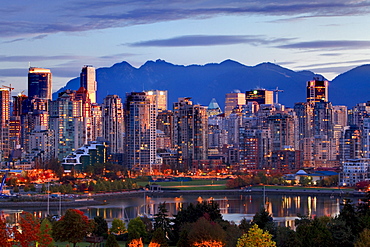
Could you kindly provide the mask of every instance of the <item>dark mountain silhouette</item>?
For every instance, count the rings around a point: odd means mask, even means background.
[[[358,103],[364,103],[370,100],[370,65],[362,65],[339,75],[335,78],[329,83],[329,97],[335,104],[340,105],[346,105],[350,107],[354,106]]]
[[[231,60],[203,65],[195,65],[185,66],[172,64],[162,60],[147,62],[139,68],[135,68],[126,62],[118,63],[109,68],[97,68],[97,77],[98,87],[97,100],[100,104],[107,94],[118,94],[124,100],[127,92],[139,91],[156,89],[161,90],[168,90],[168,108],[172,110],[172,103],[177,101],[178,97],[192,97],[193,102],[207,105],[215,97],[219,105],[223,108],[226,94],[238,88],[242,92],[258,88],[273,89],[277,87],[285,92],[279,94],[279,103],[292,107],[295,102],[304,102],[306,98],[306,82],[320,76],[310,71],[302,71],[296,72],[272,63],[264,63],[254,66],[247,66]],[[370,72],[370,67],[367,65],[356,68],[341,75],[330,83],[329,92],[329,99],[335,104],[343,104],[351,106],[359,102],[366,102],[369,89],[364,90],[363,85],[369,84]],[[68,89],[78,90],[79,84],[79,77],[70,81],[54,95],[54,99],[58,92]],[[356,96],[353,92],[358,92],[360,97]],[[356,80],[352,84],[352,79]]]

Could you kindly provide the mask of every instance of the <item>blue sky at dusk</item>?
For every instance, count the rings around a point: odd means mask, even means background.
[[[90,64],[96,67],[109,67],[118,62],[126,61],[138,68],[148,60],[163,59],[170,63],[187,65],[195,64],[218,63],[227,59],[231,59],[246,65],[253,66],[262,62],[272,62],[293,70],[308,70],[322,74],[329,79],[356,66],[370,63],[370,1],[352,0],[327,0],[315,1],[287,0],[276,1],[266,0],[255,1],[213,0],[133,1],[129,0],[87,1],[72,0],[56,1],[45,0],[35,1],[12,0],[3,2],[0,8],[1,15],[0,24],[0,78],[2,85],[13,85],[16,93],[27,89],[27,75],[29,63],[33,66],[51,69],[53,74],[53,91],[57,90],[72,78],[79,76],[82,65]]]

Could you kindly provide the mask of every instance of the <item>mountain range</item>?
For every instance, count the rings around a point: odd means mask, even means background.
[[[207,106],[214,97],[223,109],[225,98],[225,94],[237,90],[243,92],[259,88],[270,90],[278,88],[284,92],[279,93],[279,103],[293,108],[295,102],[304,102],[306,98],[306,82],[316,77],[323,78],[322,76],[310,71],[294,71],[272,63],[262,63],[255,66],[247,66],[231,60],[226,60],[220,63],[212,63],[204,65],[174,65],[163,60],[148,61],[138,69],[124,61],[107,68],[97,68],[96,73],[96,79],[98,83],[97,102],[101,103],[107,94],[117,94],[124,100],[127,92],[137,92],[151,90],[168,90],[168,108],[172,110],[172,103],[177,101],[178,97],[191,97],[193,102]],[[370,65],[363,65],[339,75],[329,83],[329,100],[335,105],[346,105],[351,107],[357,104],[370,100]],[[58,93],[67,89],[77,90],[79,86],[79,77],[71,80],[52,96],[56,98]]]

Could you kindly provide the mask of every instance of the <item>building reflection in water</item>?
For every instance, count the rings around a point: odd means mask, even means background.
[[[264,205],[264,197],[261,195],[250,195],[206,196],[197,196],[184,194],[176,197],[148,196],[144,198],[137,198],[115,199],[109,200],[107,205],[76,208],[85,213],[90,219],[96,216],[102,216],[110,223],[115,217],[127,221],[145,213],[145,209],[147,214],[154,215],[158,212],[159,203],[166,202],[166,207],[171,218],[182,208],[186,208],[191,203],[195,204],[213,200],[219,204],[221,213],[223,214],[224,219],[238,223],[244,218],[251,221],[253,217]],[[282,225],[289,226],[294,228],[294,222],[298,214],[303,215],[308,215],[309,217],[322,216],[334,216],[338,214],[340,210],[340,198],[331,198],[328,196],[298,196],[276,195],[269,195],[265,197],[265,208],[273,217],[275,221]],[[11,213],[6,213],[6,217],[10,219],[14,222],[18,221],[19,215],[22,211],[13,212],[8,210]],[[46,216],[46,207],[45,210],[35,211],[31,212],[36,216],[42,218]],[[51,210],[51,214],[58,214],[59,209],[54,210],[56,211]],[[62,208],[63,215],[67,208]]]

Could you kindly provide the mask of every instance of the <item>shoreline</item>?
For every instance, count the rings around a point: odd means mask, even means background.
[[[292,195],[329,196],[352,197],[363,197],[367,194],[365,192],[349,191],[343,191],[340,189],[327,188],[329,189],[317,188],[275,188],[253,187],[249,189],[225,190],[170,190],[150,191],[146,190],[117,192],[100,193],[88,195],[80,195],[78,198],[59,201],[54,199],[49,201],[49,209],[58,209],[61,202],[63,208],[69,208],[89,206],[109,205],[109,200],[113,198],[115,199],[120,198],[142,197],[144,193],[149,196],[178,196],[182,194],[207,195],[262,195],[261,193],[286,195]],[[38,209],[43,209],[47,207],[47,200],[43,201],[21,201],[17,202],[9,201],[1,201],[0,207],[0,211],[3,209],[23,209],[27,208]]]

